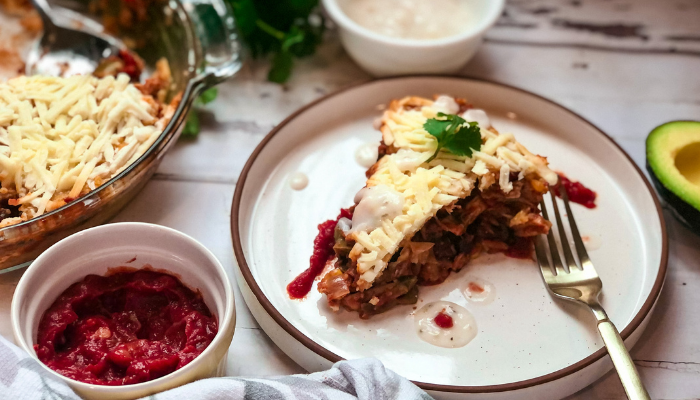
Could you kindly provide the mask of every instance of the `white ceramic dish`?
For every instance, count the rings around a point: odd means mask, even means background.
[[[339,28],[341,42],[348,53],[363,69],[376,76],[401,75],[423,73],[452,73],[463,67],[473,56],[481,45],[484,32],[493,25],[500,16],[505,6],[505,0],[461,0],[469,3],[469,10],[475,14],[474,21],[466,30],[458,35],[432,40],[417,40],[393,38],[376,33],[358,24],[347,16],[339,3],[353,0],[323,0],[323,6]]]
[[[307,370],[319,370],[342,358],[378,357],[388,367],[419,384],[437,398],[459,398],[468,392],[474,398],[561,398],[590,384],[612,367],[596,331],[593,318],[581,307],[552,300],[533,261],[511,259],[501,255],[484,255],[439,286],[420,288],[419,305],[440,299],[452,301],[468,308],[476,317],[479,334],[468,346],[455,349],[438,348],[420,340],[414,332],[410,306],[398,307],[365,321],[348,312],[332,313],[315,287],[304,301],[289,300],[284,287],[308,265],[317,224],[336,216],[340,208],[350,206],[355,193],[365,185],[364,169],[354,159],[356,148],[381,138],[371,124],[381,113],[376,106],[406,95],[450,94],[463,97],[488,112],[494,126],[502,132],[511,132],[532,151],[548,156],[551,166],[599,192],[598,207],[592,211],[576,205],[575,212],[582,234],[590,237],[592,259],[604,283],[602,303],[630,347],[638,340],[661,290],[667,263],[667,239],[660,207],[641,171],[610,138],[580,117],[554,103],[524,91],[489,82],[449,77],[410,77],[379,80],[352,87],[307,106],[276,127],[251,156],[237,185],[232,211],[232,233],[241,290],[252,313],[275,343]],[[496,300],[486,306],[469,303],[458,291],[473,276],[495,284]],[[287,178],[298,170],[309,176],[309,184],[303,191],[292,191]]]
[[[198,379],[223,375],[225,364],[225,356],[232,340],[235,326],[235,308],[233,291],[225,270],[213,254],[193,238],[170,228],[151,224],[130,222],[110,224],[85,230],[65,238],[52,246],[38,257],[24,273],[15,291],[12,302],[11,317],[16,343],[35,358],[33,347],[40,319],[44,312],[67,287],[90,274],[104,275],[110,268],[122,266],[140,268],[148,264],[154,268],[166,270],[178,276],[184,284],[193,289],[199,289],[208,308],[218,317],[219,331],[205,351],[187,365],[166,376],[150,381],[133,385],[117,386],[91,385],[64,377],[39,362],[41,366],[55,376],[65,381],[81,396],[88,399],[112,400],[138,398],[185,384]]]

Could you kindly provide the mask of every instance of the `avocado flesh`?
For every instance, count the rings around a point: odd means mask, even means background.
[[[647,168],[659,193],[672,208],[677,218],[696,232],[700,234],[700,121],[674,121],[662,125],[654,129],[649,135],[646,142],[647,158]]]

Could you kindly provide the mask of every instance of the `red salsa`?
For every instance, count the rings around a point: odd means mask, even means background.
[[[454,324],[453,318],[449,315],[448,315],[444,310],[437,314],[437,315],[434,319],[435,324],[439,327],[445,329],[453,328]]]
[[[287,285],[287,291],[289,296],[294,299],[300,299],[305,297],[310,291],[314,281],[321,273],[325,267],[326,263],[335,255],[333,248],[335,241],[334,233],[338,221],[342,218],[352,219],[352,213],[347,209],[342,209],[336,220],[328,220],[318,225],[319,232],[314,241],[313,252],[310,258],[310,267],[297,276],[292,282]]]
[[[595,201],[597,196],[597,194],[579,182],[572,181],[563,174],[559,172],[559,182],[555,188],[555,194],[560,197],[559,189],[559,185],[563,186],[570,201],[584,206],[591,209],[596,207]]]
[[[128,385],[153,380],[185,366],[205,350],[215,337],[218,329],[217,321],[203,301],[201,294],[185,287],[175,276],[147,269],[126,271],[121,270],[107,276],[89,275],[64,291],[42,316],[34,348],[40,360],[50,368],[66,377],[90,384],[105,385]]]

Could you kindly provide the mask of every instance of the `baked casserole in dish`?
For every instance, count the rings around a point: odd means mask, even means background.
[[[208,88],[235,74],[240,67],[239,46],[231,12],[224,1],[214,0],[203,2],[177,1],[159,1],[139,2],[140,7],[133,14],[138,31],[113,23],[109,10],[120,10],[124,3],[120,0],[106,0],[97,7],[93,1],[49,2],[54,12],[90,22],[84,24],[85,30],[96,25],[131,46],[130,50],[142,59],[145,75],[156,79],[131,83],[128,75],[118,73],[102,77],[78,76],[63,78],[34,76],[14,78],[0,85],[0,256],[0,271],[25,266],[53,243],[75,232],[108,221],[140,190],[155,171],[166,151],[179,135],[195,98]]]

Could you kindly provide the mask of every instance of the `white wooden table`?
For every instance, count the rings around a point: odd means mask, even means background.
[[[643,167],[645,162],[644,138],[653,127],[673,119],[700,119],[700,0],[510,0],[506,12],[494,29],[490,31],[482,48],[461,74],[514,85],[549,98],[576,111],[608,133]],[[317,98],[345,86],[370,79],[344,53],[333,30],[317,55],[298,63],[291,81],[283,86],[266,82],[267,63],[250,61],[236,78],[220,87],[220,96],[203,118],[203,131],[196,140],[181,140],[166,157],[156,175],[139,196],[119,214],[115,221],[142,221],[166,225],[192,235],[215,253],[233,277],[234,260],[229,229],[230,206],[237,178],[249,154],[271,128],[296,109]],[[678,224],[669,213],[665,213],[671,245],[667,280],[652,320],[632,354],[653,399],[681,399],[700,398],[700,238]],[[236,331],[229,355],[229,375],[258,376],[300,373],[305,372],[270,341],[251,315],[235,285],[237,308]],[[11,296],[22,271],[0,275],[0,334],[11,339],[9,315]],[[611,373],[570,399],[619,399],[625,396],[616,376]]]

